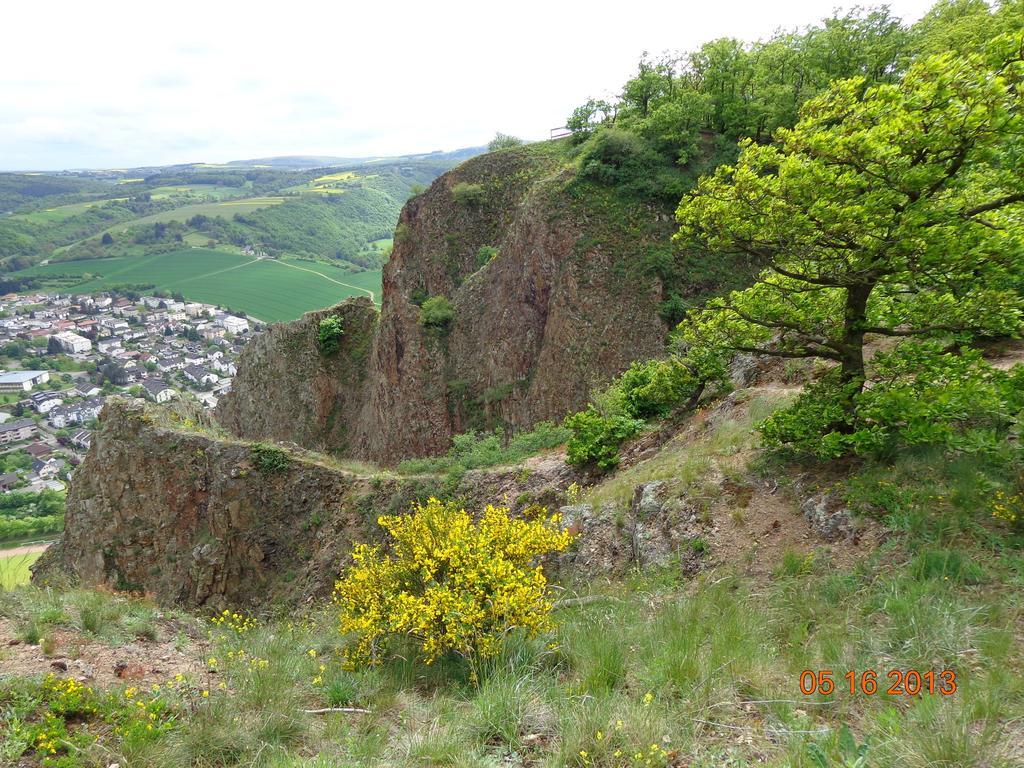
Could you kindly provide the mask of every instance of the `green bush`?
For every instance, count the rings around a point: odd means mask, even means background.
[[[672,160],[662,155],[641,136],[616,128],[600,128],[581,146],[577,178],[614,188],[628,195],[677,203],[687,189],[688,183],[679,173]]]
[[[618,387],[621,391],[627,415],[638,418],[664,417],[681,404],[684,400],[692,395],[697,382],[690,370],[676,356],[664,359],[654,359],[642,362],[634,362],[619,378],[613,386]]]
[[[321,354],[325,356],[330,356],[334,354],[338,351],[341,339],[344,333],[341,320],[338,316],[332,315],[321,319],[318,329],[318,343]]]
[[[463,182],[455,184],[452,188],[452,194],[457,204],[464,206],[477,206],[485,200],[485,191],[482,185]]]
[[[514,434],[506,443],[504,431],[500,429],[484,433],[470,432],[453,437],[452,446],[444,456],[424,459],[413,459],[400,463],[399,470],[404,473],[441,472],[482,468],[518,462],[527,457],[563,444],[570,438],[570,432],[567,428],[548,422],[538,422],[531,431]]]
[[[478,269],[484,267],[498,255],[498,248],[491,246],[482,246],[477,250],[476,257],[476,264]]]
[[[455,313],[451,303],[445,296],[434,296],[423,301],[420,311],[420,323],[424,328],[441,331],[447,330],[453,321]]]
[[[567,445],[567,463],[578,466],[592,466],[602,470],[609,470],[618,465],[619,460],[618,449],[624,441],[640,432],[645,425],[645,421],[623,415],[604,416],[591,406],[586,410],[570,415],[565,419],[564,424],[573,433]]]
[[[277,447],[261,443],[254,443],[250,448],[253,464],[257,471],[264,475],[279,474],[285,472],[289,468],[291,461],[289,454],[285,451]]]
[[[849,454],[884,457],[911,446],[937,446],[957,453],[990,453],[1004,450],[1008,437],[1019,432],[1024,401],[1024,365],[1003,372],[986,362],[979,351],[967,348],[946,352],[938,342],[916,343],[907,342],[892,352],[878,354],[873,361],[875,383],[849,400],[832,373],[808,387],[791,407],[777,413],[758,426],[767,444],[787,447],[820,458],[835,458]]]
[[[524,144],[523,140],[516,137],[498,132],[488,145],[488,150],[492,152],[507,149],[518,147]]]

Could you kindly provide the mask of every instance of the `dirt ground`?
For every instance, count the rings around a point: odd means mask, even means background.
[[[172,619],[160,622],[157,642],[138,639],[122,645],[109,645],[70,628],[57,628],[51,633],[54,643],[51,653],[45,654],[41,646],[24,643],[17,638],[13,622],[0,618],[0,678],[30,676],[51,673],[72,678],[101,688],[128,681],[149,685],[166,681],[178,674],[191,676],[193,680],[202,680],[207,673],[205,658],[206,643],[204,639],[188,635],[185,627]]]
[[[27,554],[42,553],[50,546],[51,542],[19,546],[7,549],[0,549],[0,557],[9,557],[23,555]]]

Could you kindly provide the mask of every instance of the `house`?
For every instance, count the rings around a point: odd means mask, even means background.
[[[6,393],[23,391],[26,392],[31,390],[33,386],[49,381],[49,371],[27,370],[21,370],[8,372],[0,375],[0,393]]]
[[[214,385],[219,381],[219,376],[198,365],[189,365],[184,370],[184,376],[197,385],[202,386],[207,384]]]
[[[39,442],[35,442],[24,448],[25,452],[32,456],[35,459],[41,459],[52,454],[52,448],[44,443]]]
[[[172,399],[176,392],[166,384],[163,380],[157,379],[145,379],[141,385],[145,392],[147,398],[157,403],[163,403]]]
[[[52,479],[57,476],[64,461],[52,460],[45,461],[41,460],[33,461],[32,469],[33,473],[39,478],[45,480]]]
[[[29,439],[38,434],[38,428],[34,421],[30,419],[20,419],[20,420],[0,425],[0,445],[4,445]]]
[[[219,324],[224,328],[226,332],[236,335],[249,331],[249,324],[247,320],[229,315],[219,320]]]
[[[51,426],[56,429],[62,429],[71,425],[84,424],[98,417],[104,405],[104,400],[100,397],[95,397],[76,403],[55,408],[49,413],[48,420]]]
[[[226,332],[222,326],[218,326],[211,323],[206,323],[195,326],[203,339],[207,341],[222,338]]]
[[[91,432],[88,430],[79,430],[72,435],[71,439],[71,443],[77,447],[84,449],[88,449],[91,445]]]
[[[162,373],[165,373],[183,369],[187,365],[180,356],[175,356],[162,359],[157,365],[158,370]]]
[[[101,389],[93,383],[87,380],[83,380],[76,385],[72,391],[76,396],[87,397],[91,397],[100,393]]]
[[[207,307],[200,303],[189,303],[184,306],[185,313],[189,317],[199,317],[207,313]]]
[[[229,376],[235,376],[238,371],[234,362],[221,358],[210,359],[209,366],[219,373]]]
[[[68,331],[63,331],[51,336],[58,344],[62,351],[69,354],[82,354],[92,350],[92,342],[88,339],[75,333]]]
[[[56,406],[63,404],[64,398],[60,393],[51,391],[40,392],[32,393],[29,397],[33,409],[42,414],[46,414]]]
[[[140,302],[150,309],[155,309],[159,308],[163,300],[157,297],[149,296],[144,296],[140,298]]]
[[[17,473],[6,473],[1,475],[0,476],[0,491],[5,493],[9,491],[22,480]]]

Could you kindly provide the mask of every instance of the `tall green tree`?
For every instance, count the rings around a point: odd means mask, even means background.
[[[718,251],[742,252],[766,265],[754,286],[709,303],[681,324],[682,338],[694,345],[787,358],[820,358],[836,363],[842,399],[848,410],[866,383],[864,343],[869,334],[899,339],[966,338],[986,334],[1015,334],[1021,330],[1024,305],[1020,291],[1024,268],[1024,118],[1020,111],[1024,82],[1024,39],[1007,35],[992,42],[985,54],[932,56],[916,61],[899,83],[865,87],[864,77],[840,81],[804,105],[796,127],[779,131],[777,145],[745,143],[736,166],[722,166],[679,205],[680,240]]]

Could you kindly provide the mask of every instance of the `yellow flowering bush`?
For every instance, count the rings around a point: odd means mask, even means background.
[[[1008,493],[998,489],[994,494],[991,504],[992,515],[997,519],[1001,520],[1015,527],[1024,528],[1024,492]]]
[[[353,564],[335,586],[334,599],[340,610],[340,630],[355,639],[346,651],[349,664],[376,663],[389,637],[406,636],[416,639],[425,662],[431,663],[447,652],[455,652],[474,662],[497,653],[500,637],[513,628],[523,628],[533,635],[549,628],[551,606],[547,580],[538,561],[542,555],[567,549],[572,535],[561,527],[560,517],[536,506],[523,518],[510,517],[508,508],[488,505],[476,520],[458,505],[431,497],[426,504],[415,504],[410,515],[381,517],[377,520],[390,539],[387,553],[380,546],[358,545],[352,553]]]

